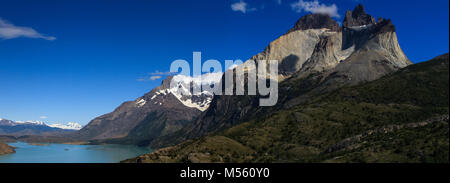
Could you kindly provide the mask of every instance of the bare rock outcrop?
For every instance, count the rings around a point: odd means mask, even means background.
[[[364,7],[360,4],[356,7],[355,7],[353,11],[348,10],[346,13],[343,24],[343,27],[350,27],[367,25],[376,23],[375,22],[375,19],[370,15],[365,12]]]
[[[337,22],[332,19],[329,15],[323,14],[309,14],[300,18],[296,23],[293,28],[292,28],[287,32],[289,33],[298,30],[319,29],[325,28],[331,30],[329,31],[333,31],[337,32],[341,31],[341,28]]]
[[[1,142],[0,143],[0,155],[15,153],[15,148],[6,144],[5,144]]]

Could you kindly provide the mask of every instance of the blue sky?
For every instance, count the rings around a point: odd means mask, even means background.
[[[363,3],[367,12],[375,17],[390,18],[396,26],[400,45],[408,58],[414,62],[424,61],[440,54],[448,52],[449,38],[449,5],[447,0],[412,1],[372,0],[343,0],[339,1],[319,0],[316,6],[292,6],[300,0],[226,0],[222,1],[200,0],[184,1],[169,0],[159,1],[130,0],[123,1],[115,0],[18,0],[12,1],[0,0],[0,118],[15,120],[41,120],[51,122],[64,122],[73,121],[86,124],[95,117],[110,112],[124,101],[133,100],[160,84],[161,79],[150,80],[151,73],[168,71],[172,61],[176,59],[184,59],[192,61],[192,51],[202,51],[202,61],[209,59],[240,59],[245,60],[263,50],[268,43],[286,32],[301,16],[314,11],[327,11],[337,20],[342,22],[346,10],[352,9],[359,3]],[[16,32],[1,32],[2,28]],[[313,0],[304,0],[305,4]]]

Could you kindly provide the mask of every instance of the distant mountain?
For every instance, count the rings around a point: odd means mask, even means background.
[[[44,136],[64,134],[75,131],[80,129],[83,127],[79,124],[74,122],[70,122],[65,125],[60,123],[54,124],[47,124],[43,122],[39,121],[13,121],[0,118],[0,135],[24,136],[31,135],[46,135]]]
[[[14,121],[4,119],[0,118],[0,126],[14,125]]]
[[[124,162],[299,162],[374,162],[449,163],[449,55],[445,54],[429,61],[411,65],[372,81],[350,86],[345,86],[324,95],[320,94],[312,95],[309,101],[286,108],[279,109],[270,115],[260,118],[254,118],[227,129],[194,139],[186,141],[178,145],[160,149],[156,152],[123,161]],[[290,84],[304,81],[297,79]]]
[[[354,85],[374,80],[412,64],[400,48],[395,31],[395,27],[390,20],[381,18],[376,23],[373,17],[365,12],[363,6],[359,5],[352,11],[347,12],[342,27],[328,15],[318,14],[312,14],[301,17],[288,32],[269,44],[264,51],[252,57],[252,61],[279,60],[279,97],[277,105],[273,107],[259,107],[259,96],[229,96],[223,95],[214,97],[209,108],[194,121],[190,123],[176,133],[153,140],[152,147],[162,147],[179,143],[185,140],[198,137],[223,130],[245,121],[257,119],[270,115],[280,109],[287,108],[306,102],[313,96],[326,94],[343,86]],[[247,66],[247,62],[225,72],[233,72],[237,69],[242,69]]]
[[[83,128],[78,133],[74,138],[89,140],[94,142],[125,143],[140,144],[142,145],[147,144],[153,139],[161,136],[170,134],[180,129],[200,114],[200,113],[208,108],[213,96],[210,92],[193,93],[190,88],[216,84],[220,81],[222,73],[211,73],[200,77],[208,78],[202,80],[198,77],[192,77],[180,75],[167,77],[160,86],[133,101],[126,102],[121,105],[112,112],[96,118]],[[178,84],[174,87],[170,88],[170,83],[173,79]]]
[[[83,126],[78,123],[74,122],[69,122],[66,124],[58,123],[46,125],[50,127],[63,129],[68,130],[80,130],[82,127]]]

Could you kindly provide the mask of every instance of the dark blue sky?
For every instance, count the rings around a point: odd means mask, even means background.
[[[0,0],[0,25],[16,28],[31,28],[36,31],[26,37],[15,37],[11,35],[0,36],[0,114],[0,118],[16,120],[42,120],[52,122],[63,122],[74,121],[85,124],[95,117],[111,111],[121,103],[139,97],[159,84],[162,80],[137,81],[157,71],[168,71],[171,62],[176,59],[192,60],[192,51],[202,51],[202,60],[211,59],[240,59],[245,60],[263,50],[268,43],[286,32],[307,11],[297,12],[292,9],[291,5],[299,0],[281,0],[281,4],[276,0],[242,0],[247,4],[245,13],[232,10],[231,5],[240,0],[194,0],[190,1],[180,0],[149,1],[129,0],[124,1],[112,0],[54,0],[50,1],[20,0],[10,1]],[[386,0],[343,0],[339,1],[321,0],[318,3],[328,6],[335,4],[340,18],[334,18],[342,23],[346,10],[352,9],[359,3],[363,3],[367,12],[373,16],[390,18],[396,26],[400,45],[408,58],[414,62],[424,61],[440,54],[448,52],[449,38],[449,5],[447,0],[412,1]],[[46,119],[39,118],[46,115]]]

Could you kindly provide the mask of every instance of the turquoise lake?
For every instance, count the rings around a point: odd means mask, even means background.
[[[129,145],[116,145],[112,144],[104,145],[80,145],[58,144],[32,145],[22,142],[17,142],[13,143],[7,143],[11,146],[16,147],[16,153],[5,155],[0,155],[0,163],[116,163],[123,160],[147,153],[152,152],[152,149],[148,148]]]

